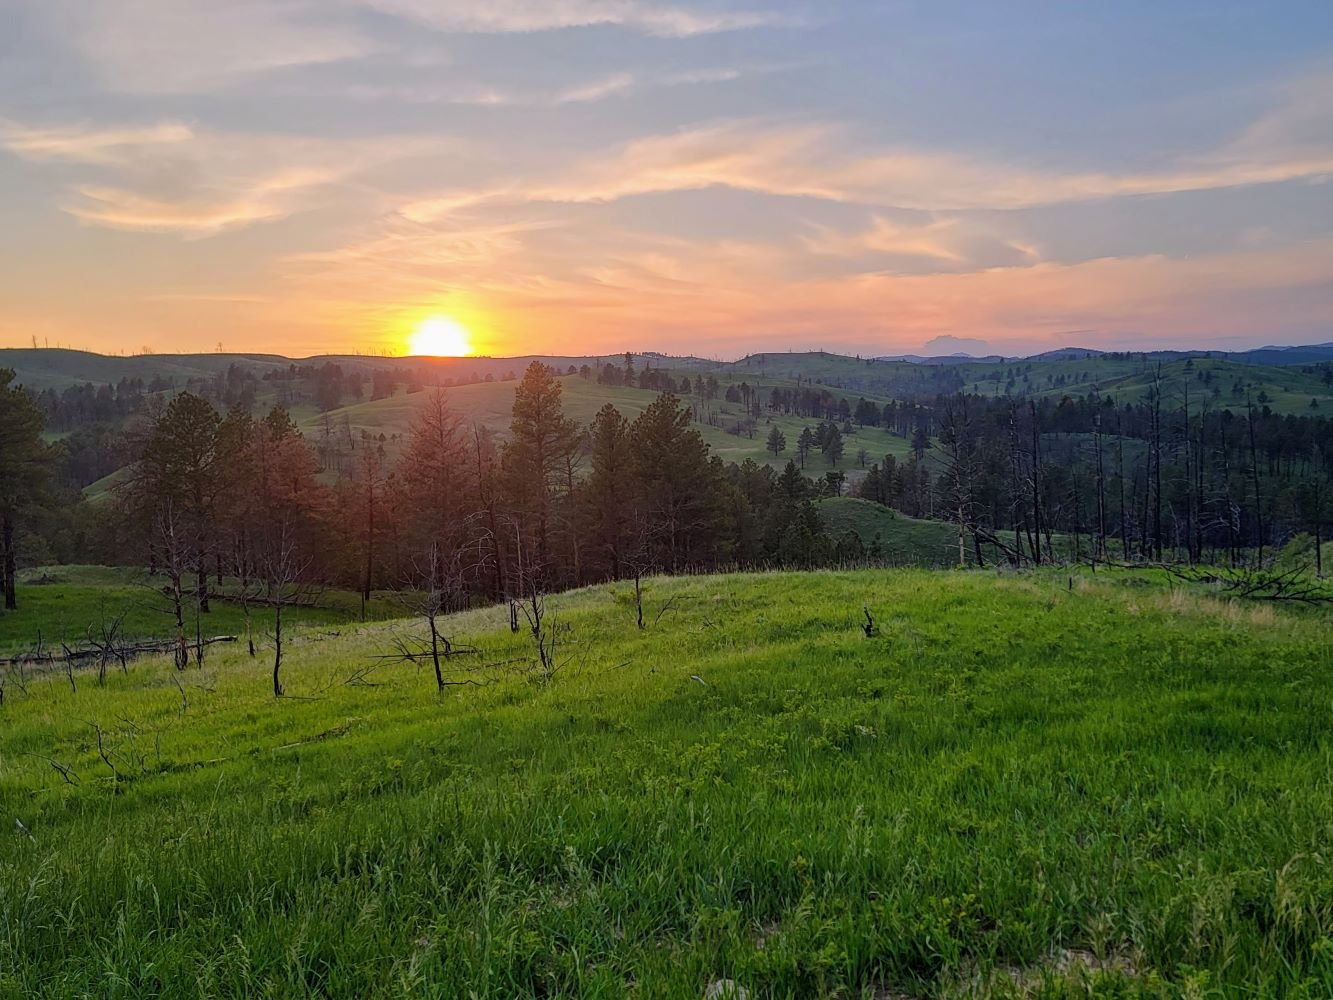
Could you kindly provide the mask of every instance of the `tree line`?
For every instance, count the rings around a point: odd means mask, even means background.
[[[833,395],[820,386],[720,386],[704,376],[673,379],[660,369],[635,370],[629,357],[612,369],[619,384],[662,387],[660,396],[633,421],[608,405],[584,428],[564,415],[558,373],[534,362],[515,392],[510,432],[502,442],[449,407],[447,391],[424,389],[417,419],[406,440],[343,434],[333,462],[329,435],[302,437],[281,405],[256,421],[247,376],[227,370],[207,392],[150,393],[130,382],[110,390],[28,394],[6,373],[0,388],[0,548],[6,600],[13,601],[14,568],[23,552],[28,562],[142,562],[172,577],[185,613],[191,601],[209,602],[208,576],[244,581],[266,606],[316,584],[352,587],[364,593],[428,583],[453,604],[654,571],[706,571],[723,567],[822,565],[838,559],[873,557],[854,536],[829,538],[812,501],[841,492],[848,477],[857,495],[915,516],[950,522],[957,528],[960,561],[1044,562],[1057,558],[1243,563],[1260,560],[1299,531],[1322,543],[1330,507],[1333,423],[1319,414],[1281,415],[1253,398],[1241,412],[1217,406],[1214,394],[1196,380],[1155,378],[1146,399],[1124,404],[1096,392],[1028,400],[945,393],[883,404]],[[782,472],[753,462],[725,464],[710,452],[693,421],[708,421],[713,396],[743,404],[748,422],[804,414],[813,419],[793,442],[775,424],[763,435],[774,460],[793,455]],[[126,429],[94,424],[47,445],[40,434],[51,404],[119,408],[122,399],[134,401]],[[839,468],[853,425],[881,427],[908,440],[907,455],[872,461],[861,447],[850,475]],[[78,488],[115,472],[114,503],[78,503]],[[834,470],[818,480],[806,478],[803,467],[816,450]],[[272,382],[308,379],[312,374],[296,365],[273,374]],[[610,380],[605,368],[575,373]],[[281,574],[267,561],[285,552]]]
[[[936,436],[931,442],[914,435],[911,456],[903,461],[890,454],[871,466],[857,488],[860,496],[915,515],[954,522],[963,548],[996,551],[1011,562],[1040,562],[1072,556],[1105,560],[1239,564],[1259,563],[1296,533],[1309,533],[1316,570],[1322,575],[1322,546],[1333,505],[1333,421],[1321,416],[1278,414],[1251,398],[1242,413],[1215,407],[1211,394],[1199,392],[1188,378],[1169,383],[1158,375],[1142,401],[1121,404],[1099,393],[1029,401],[966,395],[938,396],[929,410]]]

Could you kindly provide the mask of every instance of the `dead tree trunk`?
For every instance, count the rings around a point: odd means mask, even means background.
[[[1032,540],[1034,563],[1040,565],[1042,561],[1041,544],[1042,519],[1041,502],[1041,481],[1040,434],[1038,413],[1035,401],[1030,401],[1030,412],[1032,424],[1032,488],[1033,532]]]
[[[284,695],[285,691],[280,679],[280,673],[283,651],[282,618],[282,603],[275,604],[274,629],[274,659],[272,675],[274,697],[280,697]]]
[[[1105,477],[1102,432],[1101,416],[1099,413],[1094,419],[1094,439],[1097,460],[1096,475],[1097,531],[1096,560],[1105,562],[1107,558],[1106,541]]]
[[[17,610],[16,585],[16,549],[14,515],[7,511],[0,511],[0,561],[2,565],[4,604],[6,610]]]
[[[1265,537],[1257,448],[1253,405],[1247,396],[1247,418],[1250,455],[1250,462],[1255,505],[1255,514],[1257,530],[1257,552],[1256,565],[1262,566],[1264,553]]]

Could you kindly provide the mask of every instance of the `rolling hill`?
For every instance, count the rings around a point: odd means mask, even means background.
[[[748,459],[780,469],[796,457],[796,442],[803,428],[817,424],[817,420],[776,414],[759,420],[752,435],[738,432],[743,415],[743,406],[720,399],[708,403],[686,398],[695,411],[695,427],[722,461],[740,463]],[[390,453],[410,431],[414,414],[427,398],[423,392],[358,403],[320,414],[308,409],[299,413],[301,427],[309,439],[317,441],[321,435],[349,427],[353,436],[385,434]],[[590,423],[600,407],[610,402],[631,422],[658,396],[655,391],[603,384],[578,376],[561,377],[564,413],[583,427]],[[480,424],[502,439],[508,435],[515,383],[502,381],[453,387],[446,390],[450,404],[470,421]],[[889,453],[901,458],[911,453],[909,440],[880,428],[857,428],[846,439],[846,454],[837,467],[854,478],[859,472],[855,464],[856,452],[863,447],[874,462]],[[776,457],[765,448],[771,427],[777,426],[787,438],[787,448]],[[806,471],[813,476],[836,468],[816,452],[809,457]]]
[[[725,980],[757,997],[1318,996],[1333,979],[1333,911],[1321,848],[1333,819],[1326,787],[1333,656],[1322,621],[1299,610],[1229,606],[1203,591],[1171,590],[1149,573],[1013,574],[876,570],[649,580],[650,627],[638,630],[626,587],[595,587],[549,598],[568,639],[554,675],[541,676],[526,632],[511,633],[503,607],[450,616],[443,628],[472,654],[452,660],[443,694],[428,668],[381,658],[417,626],[407,621],[299,633],[285,665],[289,697],[272,697],[266,660],[221,645],[202,672],[153,657],[106,676],[39,673],[6,685],[0,777],[0,994],[19,996],[700,997]]]
[[[1275,413],[1306,413],[1313,399],[1321,409],[1333,409],[1333,383],[1326,376],[1328,344],[1305,348],[1273,348],[1230,355],[1220,352],[1159,352],[1148,354],[1107,354],[1084,349],[1066,349],[1024,359],[982,360],[955,357],[946,364],[925,363],[941,359],[893,360],[849,357],[825,352],[757,353],[730,363],[650,353],[634,355],[637,368],[649,366],[681,375],[711,374],[725,384],[744,382],[765,386],[817,385],[835,392],[879,400],[933,398],[936,394],[963,391],[986,395],[1043,396],[1100,392],[1125,401],[1142,399],[1159,367],[1166,389],[1178,393],[1186,380],[1215,408],[1244,409],[1245,399],[1264,396]],[[428,358],[331,355],[301,359],[255,354],[152,355],[115,357],[68,350],[0,348],[0,368],[14,368],[20,383],[34,389],[60,389],[80,383],[111,384],[125,378],[156,379],[180,389],[192,380],[217,378],[235,364],[263,379],[295,364],[317,366],[330,363],[367,375],[378,368],[410,373],[424,385],[516,377],[534,359],[561,371],[621,363],[621,356],[525,356],[510,358]]]

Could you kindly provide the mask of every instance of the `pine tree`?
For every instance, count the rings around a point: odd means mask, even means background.
[[[660,564],[678,569],[712,542],[711,533],[716,528],[710,494],[715,492],[707,445],[698,431],[691,428],[690,414],[672,393],[659,396],[634,422],[630,436],[638,498],[646,524],[661,553]]]
[[[630,443],[630,424],[612,404],[608,403],[599,410],[590,428],[591,468],[582,492],[582,506],[592,545],[605,558],[610,575],[617,577],[621,575],[631,541],[630,535],[633,518],[633,455]]]
[[[832,465],[837,466],[843,456],[844,450],[843,436],[835,424],[829,423],[820,449]]]
[[[805,463],[810,451],[815,446],[815,437],[807,425],[802,431],[799,437],[797,449],[801,469],[804,469]]]
[[[228,467],[218,442],[222,420],[209,401],[188,391],[174,396],[153,422],[142,460],[132,482],[138,508],[159,531],[160,541],[174,549],[170,557],[181,560],[181,569],[192,569],[195,576],[195,597],[198,612],[209,612],[207,561],[216,549],[217,510],[219,498],[227,484]],[[169,528],[171,538],[161,533]]]
[[[785,436],[778,426],[774,425],[769,434],[767,440],[767,449],[776,457],[780,455],[786,448],[786,441]]]
[[[560,384],[543,363],[535,361],[530,364],[516,390],[512,411],[511,438],[503,445],[502,462],[506,496],[518,538],[519,575],[543,577],[551,566],[551,527],[557,504],[567,491],[569,480],[569,462],[578,441],[578,428],[562,413]]]

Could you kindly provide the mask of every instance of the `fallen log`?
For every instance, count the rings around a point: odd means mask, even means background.
[[[63,653],[23,654],[7,658],[0,658],[0,666],[6,666],[78,663],[88,660],[123,656],[127,658],[156,653],[170,652],[177,647],[177,640],[173,639],[147,640],[115,647],[84,646],[68,649]],[[202,644],[206,646],[218,643],[237,642],[239,637],[232,635],[220,635],[203,639]],[[192,641],[187,645],[194,646]]]

